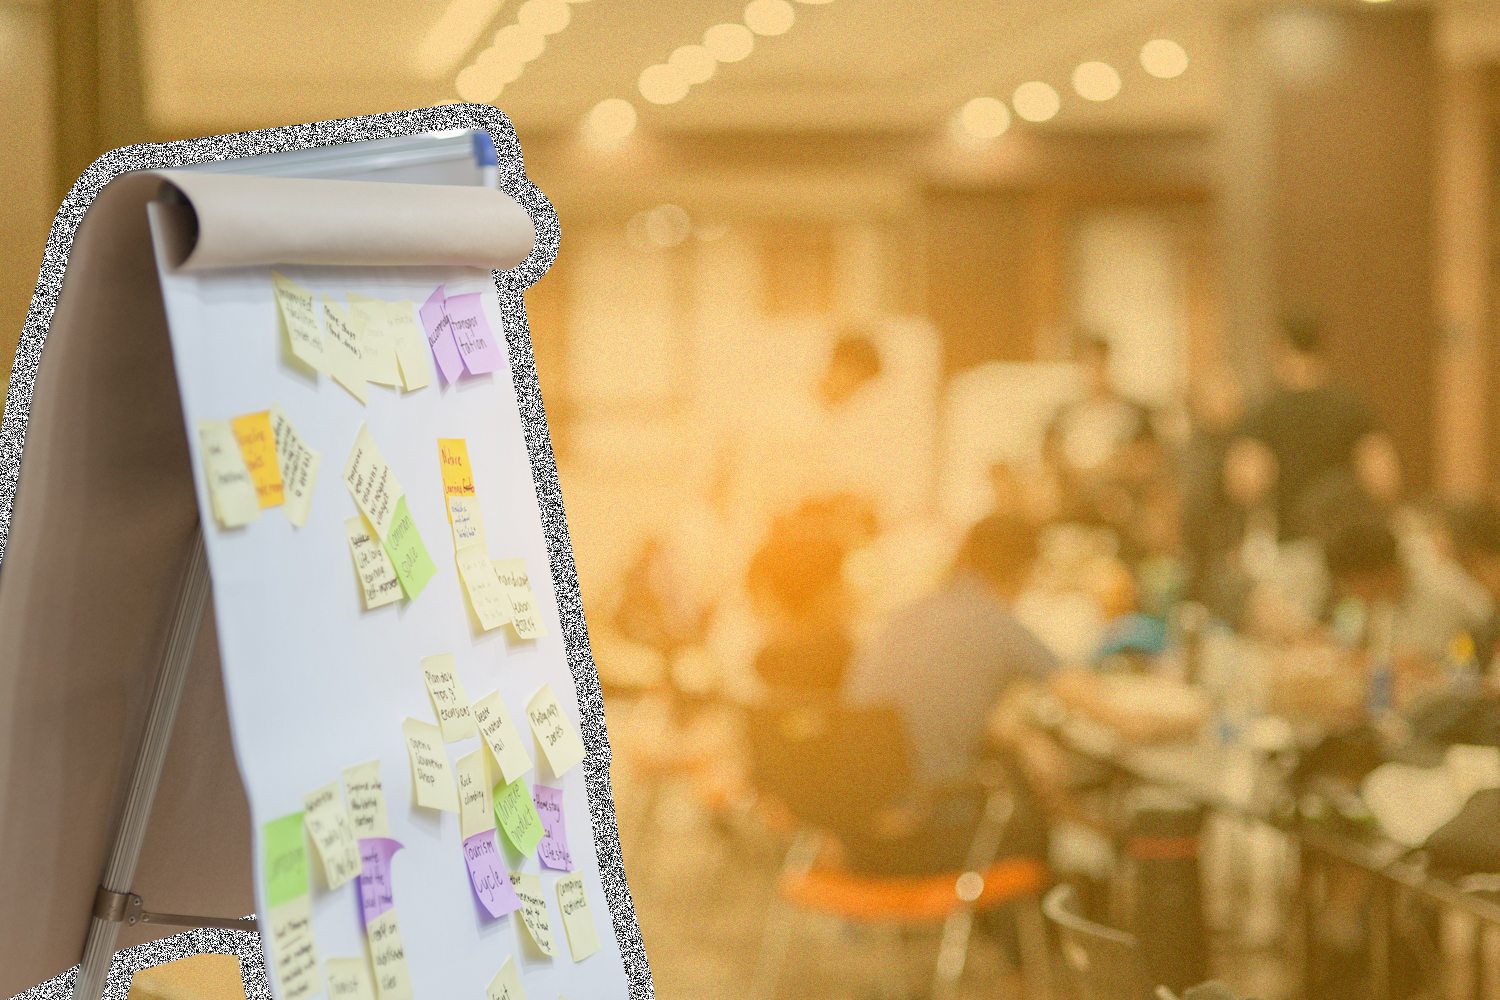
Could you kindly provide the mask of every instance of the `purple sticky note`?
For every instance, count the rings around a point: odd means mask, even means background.
[[[483,374],[499,369],[503,361],[498,341],[489,326],[481,305],[481,293],[476,292],[448,297],[445,303],[451,334],[470,374]]]
[[[363,920],[366,925],[393,907],[393,897],[390,868],[391,859],[395,852],[403,848],[402,844],[390,838],[366,838],[358,841],[362,862],[362,870],[359,880],[359,888]]]
[[[453,337],[448,316],[445,307],[445,287],[440,285],[419,310],[419,314],[437,365],[446,382],[452,384],[463,371],[463,361]]]
[[[492,829],[472,836],[464,842],[464,852],[474,890],[487,911],[494,917],[499,917],[519,909],[521,904],[510,881],[509,874],[495,842],[495,831]]]
[[[533,788],[533,797],[544,831],[544,835],[538,846],[538,857],[545,867],[560,871],[572,871],[573,865],[567,843],[563,809],[563,790],[536,784]]]

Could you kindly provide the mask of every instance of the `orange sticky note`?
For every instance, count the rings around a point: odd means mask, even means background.
[[[467,451],[465,439],[438,439],[445,496],[475,496],[474,481]]]
[[[230,421],[231,428],[255,487],[259,507],[264,508],[283,504],[283,486],[269,411],[262,411],[234,418]]]

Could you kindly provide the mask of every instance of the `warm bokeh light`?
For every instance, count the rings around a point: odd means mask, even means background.
[[[524,63],[513,54],[494,47],[481,52],[472,68],[478,69],[488,78],[500,84],[507,84],[519,78],[524,69]]]
[[[658,64],[646,68],[640,75],[638,86],[642,96],[652,103],[664,105],[674,103],[685,97],[691,86],[686,77],[675,67],[668,64]]]
[[[704,45],[684,45],[675,50],[668,59],[668,65],[674,68],[691,84],[703,83],[710,79],[716,71],[717,61],[713,55]]]
[[[745,25],[726,23],[713,26],[706,31],[704,37],[704,45],[718,62],[728,63],[742,60],[750,54],[754,46],[754,35]]]
[[[1117,70],[1107,63],[1098,61],[1083,62],[1072,73],[1072,83],[1075,90],[1080,96],[1092,101],[1104,101],[1114,98],[1121,90],[1121,79]]]
[[[679,245],[690,235],[692,228],[690,217],[684,209],[674,204],[662,204],[651,210],[646,216],[644,230],[646,238],[653,246],[664,249]]]
[[[546,45],[545,38],[537,32],[519,24],[512,24],[500,29],[495,35],[493,48],[499,52],[513,57],[523,63],[528,62],[540,56]]]
[[[1154,39],[1144,44],[1139,57],[1145,71],[1155,77],[1166,79],[1177,77],[1187,69],[1188,57],[1183,47],[1174,41],[1166,39]]]
[[[501,0],[452,0],[419,44],[416,53],[415,67],[420,77],[431,80],[445,76],[471,47],[484,29],[500,9]]]
[[[1060,99],[1055,89],[1046,83],[1038,81],[1031,81],[1022,84],[1015,90],[1012,101],[1016,114],[1027,121],[1036,122],[1047,121],[1056,115],[1060,108]]]
[[[996,138],[1005,132],[1009,126],[1011,118],[1009,111],[1004,103],[994,97],[975,97],[964,105],[960,114],[960,121],[965,132],[974,138],[987,139]]]
[[[568,26],[571,16],[570,10],[564,0],[525,0],[517,12],[517,20],[520,25],[543,35],[557,33]]]
[[[592,146],[603,149],[612,148],[632,133],[637,125],[637,112],[629,101],[619,98],[610,98],[601,101],[591,109],[585,120],[584,134]]]
[[[477,64],[467,67],[458,73],[455,82],[455,88],[463,101],[485,104],[493,102],[501,93],[505,81],[497,79],[494,74],[487,72]]]
[[[744,20],[747,27],[757,34],[769,36],[781,35],[790,29],[795,20],[795,13],[788,0],[753,0],[745,7]]]

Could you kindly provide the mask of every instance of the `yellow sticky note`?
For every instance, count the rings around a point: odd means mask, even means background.
[[[378,539],[385,543],[395,516],[397,502],[405,493],[381,454],[366,425],[362,423],[343,472],[344,480],[358,506],[375,530]]]
[[[263,508],[279,505],[283,500],[283,487],[269,410],[231,418],[231,428],[240,449],[242,457],[256,489],[258,505]]]
[[[374,974],[375,987],[378,1000],[412,1000],[413,990],[395,909],[391,908],[370,921],[366,928]]]
[[[466,841],[476,834],[495,829],[491,789],[485,759],[485,750],[482,746],[455,762],[460,808],[461,838]]]
[[[486,551],[478,545],[457,550],[456,561],[473,609],[483,628],[487,631],[508,623],[511,617],[508,599],[497,578]]]
[[[535,736],[555,775],[560,776],[583,759],[585,754],[584,748],[574,726],[558,701],[549,684],[544,684],[529,702],[527,711]]]
[[[384,799],[380,770],[380,761],[377,759],[347,768],[342,773],[350,824],[356,840],[375,838],[388,838],[390,834]]]
[[[362,864],[357,844],[348,820],[347,812],[338,782],[332,782],[304,796],[304,825],[320,860],[328,888],[335,889],[360,875]]]
[[[305,526],[322,454],[307,445],[297,433],[285,411],[277,404],[273,403],[269,415],[283,491],[283,509],[289,521],[297,527]]]
[[[527,995],[522,985],[513,957],[509,957],[499,971],[488,985],[486,989],[488,1000],[528,1000]]]
[[[260,506],[254,482],[247,468],[230,424],[226,421],[200,420],[198,424],[202,459],[209,490],[211,506],[215,517],[223,527],[233,528],[259,520]]]
[[[400,581],[385,549],[376,539],[366,519],[360,514],[346,519],[346,533],[366,609],[371,610],[399,600],[402,594]]]
[[[440,731],[436,726],[408,718],[403,723],[403,730],[409,753],[417,806],[447,811],[459,812],[459,805],[454,780],[450,769]]]
[[[365,364],[365,376],[368,381],[384,385],[399,386],[402,382],[386,302],[348,292],[349,311],[352,316],[364,323],[362,346]]]
[[[526,569],[524,558],[494,560],[492,565],[508,599],[512,616],[511,625],[521,639],[534,639],[548,634],[540,615]]]
[[[286,1000],[303,1000],[323,991],[315,942],[312,931],[309,895],[305,893],[291,900],[269,910],[271,964],[279,986],[278,995]]]
[[[532,768],[532,763],[522,743],[521,737],[497,690],[485,696],[473,705],[473,714],[481,735],[490,751],[506,784],[510,784]]]
[[[319,326],[314,294],[272,270],[273,289],[277,303],[283,336],[283,347],[290,352],[292,358],[316,372],[326,371],[324,357],[324,338]]]
[[[366,365],[362,343],[364,324],[341,307],[325,293],[322,297],[322,308],[325,331],[325,362],[329,374],[362,403],[368,404],[368,387],[366,381]]]
[[[477,498],[470,496],[449,495],[447,501],[454,542],[455,550],[475,546],[488,551],[487,540]]]
[[[431,378],[431,372],[428,359],[429,347],[415,317],[414,304],[408,300],[388,304],[388,319],[404,387],[409,392],[429,385]]]
[[[536,875],[515,872],[511,872],[509,877],[520,901],[522,918],[533,942],[546,955],[556,957],[558,953],[552,934],[547,908],[541,890],[540,878]]]
[[[438,439],[440,463],[444,485],[445,495],[475,497],[474,479],[467,451],[466,439]]]
[[[599,950],[601,946],[581,872],[576,872],[560,877],[556,887],[564,926],[574,961],[579,963]]]
[[[353,958],[331,958],[325,961],[325,972],[327,984],[327,993],[329,1000],[375,1000],[369,962],[365,957]]]
[[[477,735],[469,700],[457,675],[454,657],[450,652],[422,658],[421,663],[425,684],[435,710],[444,742],[449,743]]]

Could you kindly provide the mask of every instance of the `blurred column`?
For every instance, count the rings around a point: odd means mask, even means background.
[[[53,45],[56,76],[55,101],[57,128],[55,165],[57,198],[63,197],[86,167],[101,154],[115,147],[147,141],[139,38],[133,0],[55,0],[51,5],[54,32]]]
[[[1432,481],[1436,354],[1432,253],[1433,157],[1438,101],[1430,13],[1423,8],[1265,9],[1234,19],[1229,28],[1228,111],[1222,156],[1226,283],[1234,360],[1254,389],[1267,387],[1276,316],[1286,311],[1314,314],[1324,321],[1335,377],[1362,393],[1397,440],[1413,491],[1425,490]]]

